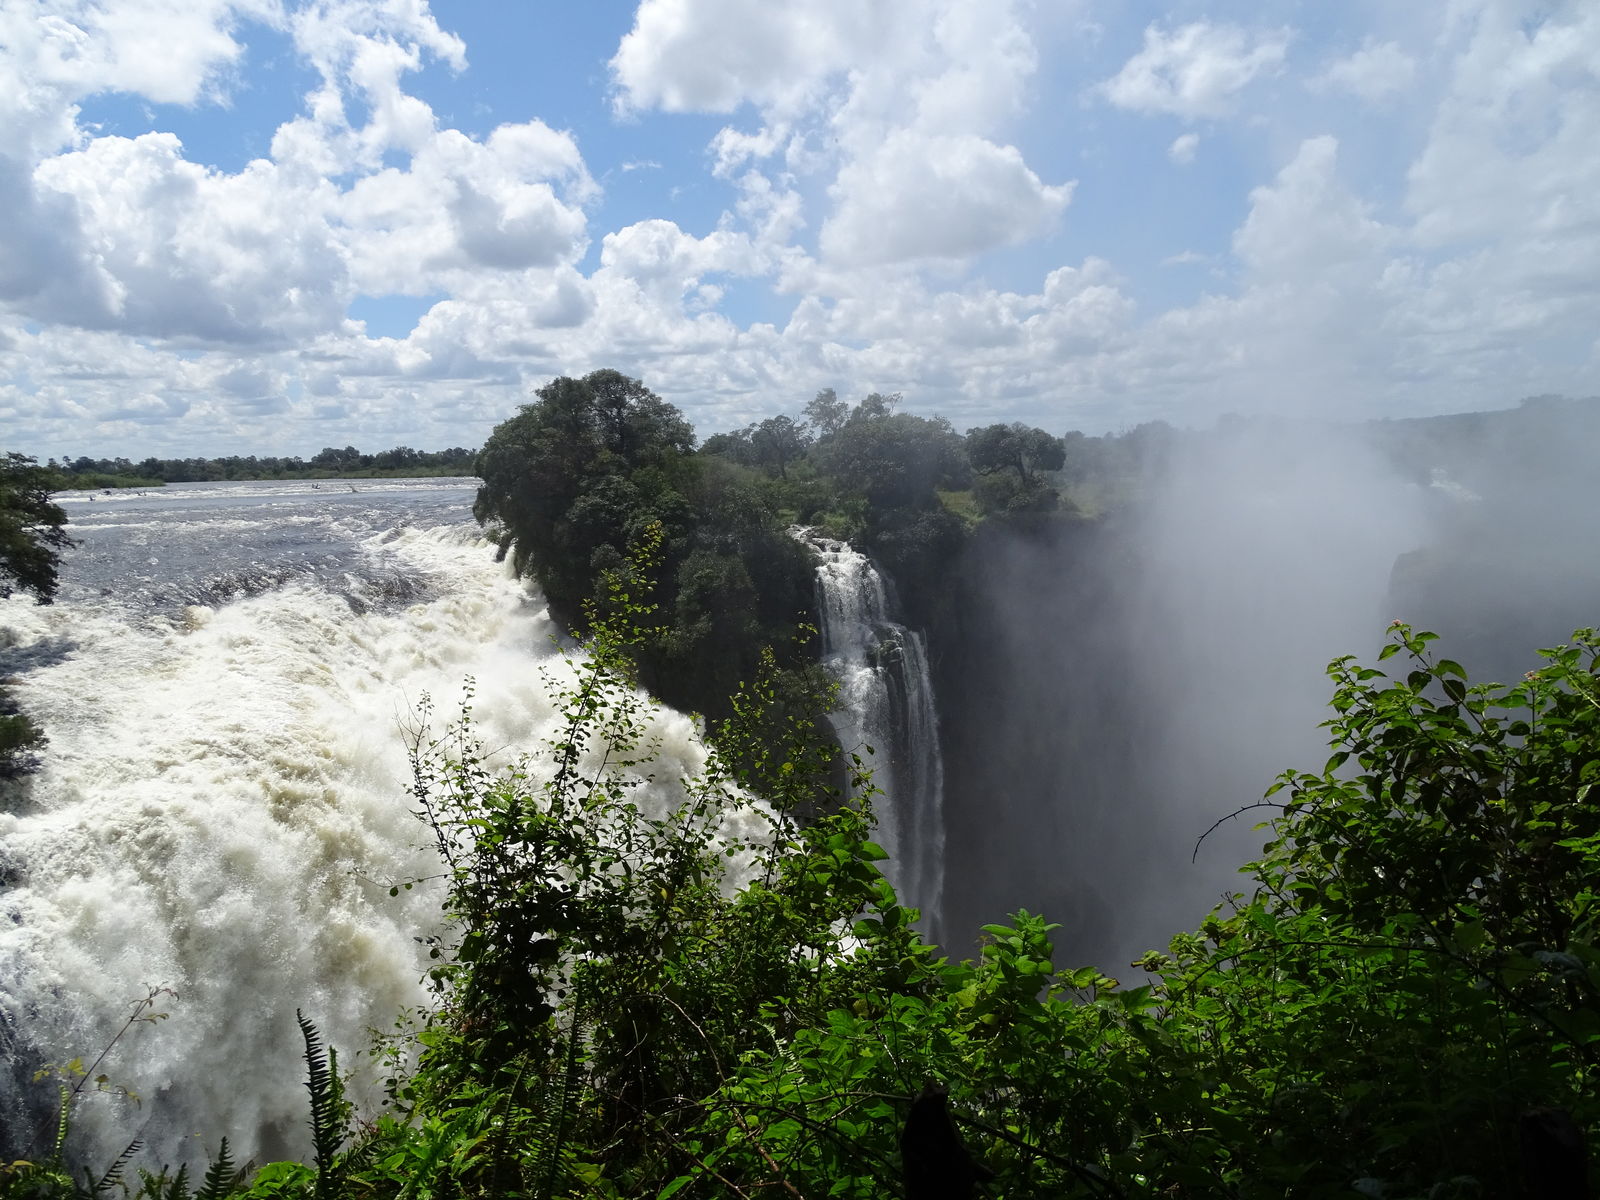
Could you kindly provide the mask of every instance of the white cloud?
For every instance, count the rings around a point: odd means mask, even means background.
[[[693,237],[668,220],[654,219],[640,222],[605,236],[601,252],[601,275],[626,279],[667,306],[674,306],[710,272],[750,275],[762,271],[765,265],[748,236],[718,230],[702,239]]]
[[[857,56],[852,48],[872,43],[888,18],[875,7],[842,0],[819,0],[803,5],[752,4],[745,0],[642,0],[632,29],[623,39],[610,65],[617,88],[617,101],[620,111],[660,108],[669,111],[730,112],[745,102],[782,107],[798,105],[825,79]]]
[[[731,111],[746,103],[761,109],[756,130],[726,127],[711,142],[715,174],[740,184],[739,217],[759,224],[759,236],[772,242],[810,225],[792,178],[832,177],[826,192],[833,209],[819,225],[822,254],[832,265],[958,260],[1047,232],[1070,198],[1072,184],[1045,185],[1014,146],[993,135],[1021,115],[1029,81],[1038,66],[1035,48],[1011,0],[912,0],[888,7],[827,2],[804,6],[754,5],[745,0],[645,0],[611,64],[622,107]]]
[[[1346,58],[1335,61],[1308,83],[1315,90],[1342,90],[1371,103],[1378,103],[1409,88],[1416,78],[1416,61],[1395,42],[1375,42],[1370,39],[1358,51]]]
[[[328,185],[303,187],[284,179],[273,164],[258,159],[236,175],[221,174],[185,160],[176,136],[152,132],[133,139],[106,137],[41,163],[34,176],[38,197],[71,208],[80,253],[97,285],[93,303],[55,315],[58,320],[155,337],[246,343],[291,339],[338,324],[348,295],[345,258],[324,216],[334,193]]]
[[[1594,130],[1600,127],[1600,8],[1577,3],[1549,13],[1545,4],[1505,2],[1464,5],[1464,43],[1456,57],[1447,92],[1434,114],[1426,145],[1408,174],[1407,208],[1416,216],[1418,237],[1431,246],[1509,237],[1527,243],[1543,237],[1586,249],[1587,260],[1600,236],[1600,156],[1594,153]]]
[[[65,154],[33,135],[18,141],[31,155],[0,156],[0,194],[12,218],[0,232],[0,300],[35,318],[153,338],[247,345],[282,344],[344,329],[346,307],[354,295],[464,288],[473,272],[548,271],[574,262],[588,243],[583,205],[597,193],[573,139],[535,120],[500,126],[479,142],[453,130],[438,131],[431,108],[403,91],[401,78],[431,56],[456,69],[465,66],[464,49],[420,4],[354,0],[314,0],[286,19],[298,48],[323,77],[300,116],[278,128],[271,155],[230,174],[189,161],[175,136],[95,137],[73,128]],[[50,99],[73,127],[71,99],[106,83],[168,102],[196,102],[215,88],[240,51],[227,30],[247,6],[129,4],[114,18],[93,7],[27,22],[10,8],[0,18],[21,41],[0,54],[0,70],[27,77],[35,95]],[[152,71],[153,39],[172,39],[170,77]],[[345,98],[359,96],[369,116],[359,127],[347,120]],[[31,118],[34,128],[53,127],[41,100]],[[381,165],[397,153],[408,160],[404,168]]]
[[[1030,170],[1015,147],[1002,146],[974,136],[947,137],[895,133],[872,155],[851,163],[841,171],[834,189],[839,205],[820,231],[823,254],[838,263],[881,264],[933,258],[961,259],[1000,246],[1019,243],[1047,231],[1068,204],[1074,185],[1047,186]]]
[[[244,50],[232,35],[232,26],[241,19],[275,20],[274,0],[123,0],[111,5],[86,0],[58,0],[54,2],[0,4],[0,150],[27,158],[73,144],[77,136],[73,106],[87,95],[116,90],[161,103],[191,105],[207,94],[219,91]]]
[[[96,269],[82,243],[77,211],[69,196],[36,190],[29,165],[14,158],[0,155],[0,210],[7,214],[6,228],[0,231],[0,300],[47,320],[79,321],[91,314],[102,320],[115,304],[111,282],[102,271]]]
[[[1260,75],[1273,73],[1283,64],[1289,40],[1288,30],[1249,31],[1233,25],[1196,22],[1168,31],[1155,23],[1145,29],[1143,48],[1114,76],[1098,86],[1098,93],[1115,106],[1141,112],[1173,114],[1188,119],[1228,116],[1237,106],[1239,93]]]
[[[458,72],[466,67],[465,47],[458,37],[443,31],[420,0],[314,0],[296,10],[289,21],[297,49],[321,75],[322,85],[307,97],[307,114],[281,126],[273,138],[273,159],[327,176],[355,169],[370,171],[382,166],[387,152],[417,153],[437,129],[434,114],[426,103],[404,91],[402,77],[423,68],[425,56],[432,56]],[[358,129],[349,123],[345,99],[358,96],[368,113],[367,123]]]
[[[1409,175],[1383,175],[1360,124],[1307,125],[1306,97],[1251,114],[1287,61],[1290,34],[1214,22],[1152,26],[1122,69],[1079,40],[1065,61],[1062,14],[1003,0],[909,0],[893,5],[760,5],[748,0],[646,0],[612,63],[611,98],[626,108],[734,112],[703,158],[679,157],[672,138],[631,144],[610,160],[642,168],[627,190],[675,196],[607,228],[577,139],[522,111],[491,132],[468,137],[408,90],[417,74],[464,69],[465,49],[415,0],[317,1],[288,11],[126,0],[149,28],[112,28],[99,8],[62,2],[44,25],[12,4],[0,17],[0,141],[0,424],[46,449],[303,452],[321,442],[470,443],[549,375],[611,365],[641,375],[707,431],[798,406],[819,386],[906,391],[910,407],[968,424],[1017,417],[1057,430],[1275,408],[1339,411],[1485,406],[1531,391],[1580,391],[1592,377],[1600,313],[1600,161],[1588,146],[1600,121],[1600,10],[1528,0],[1456,0],[1442,32],[1424,18],[1342,33],[1355,55],[1318,65],[1311,89],[1392,101],[1401,85],[1420,141]],[[1116,261],[979,256],[1056,230],[1074,192],[1045,153],[1102,189],[1093,119],[1064,131],[1053,106],[1075,70],[1109,103],[1197,122],[1237,113],[1251,118],[1228,130],[1145,128],[1138,162],[1192,162],[1202,139],[1218,172],[1287,146],[1272,170],[1232,176],[1247,213],[1184,236],[1221,254],[1179,253],[1162,265],[1207,264],[1150,281],[1151,246],[1119,241]],[[170,133],[112,139],[78,126],[73,105],[109,80],[202,105],[246,83],[237,24],[249,18],[286,30],[315,79],[297,117],[278,128],[270,157],[229,173],[190,160]],[[349,314],[353,297],[397,292],[434,301],[406,338],[371,337]],[[133,50],[165,29],[179,42],[168,77]],[[1173,306],[1162,291],[1200,284],[1209,293]],[[1425,73],[1398,48],[1429,46]],[[1076,243],[1107,235],[1073,218]],[[710,190],[727,211],[691,207]],[[754,294],[761,319],[736,316]]]
[[[453,129],[431,134],[404,169],[389,167],[357,181],[339,206],[350,233],[350,252],[356,287],[367,294],[423,293],[461,284],[462,272],[548,268],[575,261],[586,247],[586,218],[580,206],[595,190],[573,139],[536,121],[499,127],[480,143]]]
[[[1328,135],[1306,140],[1271,184],[1251,191],[1251,211],[1233,239],[1234,252],[1256,280],[1300,281],[1309,286],[1325,284],[1353,266],[1363,268],[1394,241],[1394,233],[1373,218],[1368,207],[1342,187],[1337,175],[1338,142]]]

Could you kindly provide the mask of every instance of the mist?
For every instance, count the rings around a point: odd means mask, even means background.
[[[1138,505],[1103,521],[1031,530],[989,529],[972,545],[960,572],[961,648],[937,664],[949,773],[945,930],[972,929],[1024,906],[1061,923],[1056,956],[1061,963],[1092,963],[1115,975],[1245,884],[1237,870],[1261,849],[1263,808],[1212,825],[1256,801],[1285,768],[1317,770],[1327,758],[1328,660],[1349,653],[1372,662],[1394,618],[1436,631],[1476,678],[1503,678],[1537,664],[1532,651],[1600,618],[1593,473],[1595,425],[1586,408],[1557,405],[1538,411],[1358,426],[1233,421],[1205,433],[1175,434],[1151,460]]]

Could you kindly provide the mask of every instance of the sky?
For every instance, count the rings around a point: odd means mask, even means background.
[[[1274,0],[1150,3],[1127,0],[646,0],[636,4],[533,0],[0,0],[0,447],[45,456],[311,454],[325,446],[474,446],[549,379],[611,366],[643,380],[707,434],[800,408],[817,390],[902,392],[904,409],[967,427],[1005,420],[1103,434],[1158,419],[1202,428],[1226,413],[1363,418],[1507,407],[1534,393],[1592,394],[1600,355],[1600,5],[1590,0]]]

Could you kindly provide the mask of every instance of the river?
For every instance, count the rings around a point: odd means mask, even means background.
[[[542,598],[495,559],[470,516],[474,479],[178,484],[154,491],[60,497],[80,546],[65,555],[58,603],[43,607],[20,595],[0,602],[0,675],[50,738],[36,773],[4,783],[0,812],[0,1122],[19,1152],[25,1131],[54,1110],[55,1089],[31,1078],[40,1065],[94,1058],[153,987],[165,1019],[133,1027],[99,1068],[112,1090],[86,1096],[75,1115],[75,1137],[90,1163],[107,1160],[135,1135],[146,1141],[145,1162],[203,1161],[224,1133],[240,1160],[304,1152],[306,1112],[296,1008],[304,1010],[356,1071],[354,1101],[370,1111],[378,1090],[355,1054],[407,1008],[424,1002],[422,938],[437,927],[442,887],[429,831],[413,814],[403,731],[425,694],[448,716],[472,678],[477,728],[488,746],[534,748],[556,729],[549,672],[564,670]],[[661,780],[694,774],[704,757],[688,718],[664,711],[653,718]],[[394,883],[431,877],[436,881],[390,896]]]

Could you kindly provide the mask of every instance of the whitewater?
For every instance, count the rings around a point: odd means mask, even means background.
[[[824,663],[839,682],[838,705],[829,718],[844,752],[861,755],[872,771],[873,784],[882,794],[875,805],[879,838],[890,858],[884,866],[902,901],[921,910],[923,932],[937,939],[944,878],[943,762],[932,682],[924,635],[892,620],[891,588],[869,557],[847,544],[800,526],[790,532],[809,548],[817,563],[817,598],[822,627]]]
[[[41,1065],[95,1057],[152,987],[167,1019],[134,1027],[100,1067],[115,1090],[87,1095],[75,1116],[77,1143],[91,1163],[107,1159],[138,1135],[150,1161],[203,1161],[225,1133],[239,1159],[297,1155],[306,1151],[304,1074],[295,1011],[301,1008],[356,1071],[353,1100],[368,1113],[378,1100],[376,1077],[353,1054],[425,997],[423,939],[438,929],[442,884],[429,830],[414,816],[404,732],[425,694],[448,719],[468,678],[475,682],[473,715],[485,744],[506,754],[537,749],[558,727],[551,686],[566,669],[543,598],[496,559],[468,516],[475,480],[400,480],[341,483],[180,485],[139,495],[67,498],[80,548],[67,554],[59,603],[44,608],[21,596],[0,602],[0,674],[50,738],[36,773],[3,783],[0,813],[0,1124],[16,1141],[57,1103],[53,1085],[32,1080]],[[668,807],[705,760],[689,718],[659,710],[650,719],[661,750],[637,801]],[[392,898],[392,886],[428,880]]]

